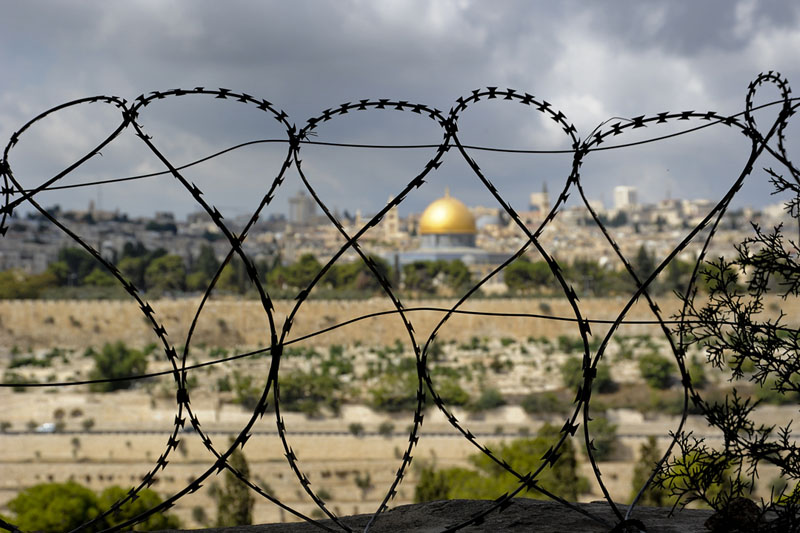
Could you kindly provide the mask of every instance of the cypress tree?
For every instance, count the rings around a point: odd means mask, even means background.
[[[224,486],[217,492],[217,527],[226,527],[252,524],[252,514],[254,499],[250,489],[227,469],[224,473]],[[228,458],[228,464],[246,478],[250,477],[249,467],[243,452],[238,446]]]

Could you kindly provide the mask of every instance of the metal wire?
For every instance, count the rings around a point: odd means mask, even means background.
[[[592,385],[610,340],[626,321],[625,314],[642,297],[653,314],[653,321],[635,321],[659,325],[680,370],[684,392],[683,413],[661,462],[669,455],[687,420],[688,402],[700,398],[684,363],[686,341],[669,327],[686,321],[685,307],[674,320],[666,320],[649,289],[656,278],[695,238],[704,238],[702,250],[683,294],[688,296],[694,290],[702,261],[724,213],[761,156],[768,153],[797,177],[797,170],[786,155],[784,130],[798,106],[790,96],[789,84],[774,71],[759,75],[748,89],[744,111],[733,115],[696,111],[666,112],[604,122],[582,140],[564,113],[546,101],[516,90],[489,87],[458,98],[448,112],[408,101],[383,99],[348,102],[308,119],[301,129],[290,123],[288,116],[268,101],[226,89],[175,89],[142,95],[130,102],[112,95],[83,98],[54,107],[33,118],[12,135],[0,161],[4,204],[0,210],[0,235],[5,235],[12,211],[23,204],[34,209],[104,266],[137,304],[161,343],[170,370],[121,378],[126,380],[172,375],[176,385],[176,417],[162,453],[140,483],[108,509],[74,531],[92,529],[106,517],[134,499],[165,470],[187,419],[213,458],[204,471],[158,505],[108,531],[129,527],[173,506],[182,497],[198,490],[208,479],[226,469],[261,496],[296,516],[326,531],[352,531],[346,520],[337,516],[313,489],[292,447],[281,412],[280,369],[284,346],[376,315],[394,314],[402,321],[417,362],[416,401],[407,446],[398,462],[397,473],[364,531],[368,531],[388,507],[409,468],[420,437],[424,409],[430,398],[459,435],[520,482],[514,491],[498,496],[492,505],[442,530],[450,532],[483,522],[490,513],[505,510],[522,490],[534,490],[613,530],[645,526],[633,516],[640,497],[652,481],[652,475],[625,512],[610,498],[592,447],[590,415]],[[575,324],[583,345],[583,380],[575,395],[574,407],[537,470],[521,473],[490,449],[456,417],[439,394],[427,360],[433,340],[453,315],[472,313],[569,321]],[[185,189],[226,239],[231,248],[205,291],[195,313],[180,354],[168,339],[166,328],[156,317],[154,309],[113,263],[37,202],[36,196],[43,191],[136,180],[168,174]],[[635,270],[586,198],[579,170],[593,152],[655,142],[721,125],[738,130],[751,141],[751,149],[726,194],[649,275]],[[526,237],[525,244],[468,290],[450,308],[408,308],[360,243],[363,235],[442,166],[444,154],[455,148],[481,183]],[[277,320],[270,293],[256,267],[241,247],[255,221],[267,210],[291,166],[296,169],[305,188],[346,242],[300,292],[285,320]],[[389,203],[351,235],[308,180],[301,156],[304,146],[314,144],[340,148],[431,149],[432,156]],[[162,152],[138,120],[150,102],[179,98],[208,98],[243,104],[279,122],[287,138],[249,141],[183,165],[175,165]],[[637,288],[614,320],[595,320],[586,316],[560,265],[539,240],[573,193],[578,195]],[[198,320],[224,268],[236,256],[241,260],[256,291],[268,326],[269,342],[266,348],[189,366],[186,358]],[[24,189],[13,172],[9,157],[18,140],[31,126],[63,110],[92,104],[111,105],[120,112],[120,122],[103,141],[64,169],[33,189]],[[199,187],[184,178],[184,169],[251,144],[284,143],[287,150],[278,174],[241,231],[237,235],[224,222],[221,213],[206,199]],[[230,444],[215,444],[191,406],[187,378],[190,370],[269,352],[269,368],[261,395],[248,420]],[[537,228],[529,228],[498,191],[471,153],[477,151],[536,154],[571,153],[571,167],[553,207]],[[290,333],[314,287],[346,251],[356,253],[378,282],[392,309],[359,317],[292,340]],[[562,317],[534,314],[485,313],[460,309],[489,280],[533,246],[544,259],[567,302],[572,316]],[[551,151],[522,150],[463,145],[459,137],[459,119],[484,100],[502,100],[509,105],[522,105],[554,121],[563,132],[570,149]],[[272,398],[276,427],[289,466],[301,487],[332,522],[326,525],[283,503],[227,462],[236,447],[245,447],[258,420],[268,412],[268,399]],[[441,143],[433,145],[361,145],[319,142],[308,139],[329,123],[350,112],[411,112],[441,128]],[[597,483],[615,517],[611,521],[584,510],[545,488],[537,480],[542,471],[556,464],[566,442],[576,438],[582,422],[584,446]],[[166,169],[162,172],[68,185],[59,184],[126,131],[133,132]],[[679,121],[702,121],[700,125],[670,134],[627,143],[599,146],[634,130]],[[413,326],[412,313],[423,310],[441,312],[441,318],[427,339],[419,336]],[[780,105],[778,116],[766,130],[757,127],[752,111],[772,105]],[[781,99],[755,108],[752,101],[759,87],[766,84],[779,88]],[[591,325],[599,323],[610,326],[597,349],[590,347]],[[65,387],[111,380],[87,380],[45,384]],[[0,520],[1,528],[18,532],[16,526]]]

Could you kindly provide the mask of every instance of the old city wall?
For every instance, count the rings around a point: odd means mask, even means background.
[[[126,301],[64,301],[26,300],[0,302],[0,343],[8,349],[16,345],[21,349],[59,347],[80,348],[101,345],[106,342],[120,340],[134,346],[141,346],[157,340],[150,325],[136,304]],[[269,323],[259,301],[220,300],[207,303],[197,322],[192,342],[208,346],[239,347],[255,347],[268,345]],[[551,338],[561,335],[579,335],[575,322],[548,320],[540,318],[472,315],[455,315],[440,331],[438,338],[464,341],[474,337],[511,337],[519,339],[544,336]],[[296,316],[288,339],[294,339],[364,315],[393,309],[390,302],[384,299],[365,300],[333,300],[305,302]],[[361,343],[371,345],[393,344],[397,338],[406,343],[408,336],[399,315],[391,314],[361,321],[317,336],[307,342],[316,345]],[[529,313],[572,318],[574,314],[566,301],[557,299],[484,299],[467,302],[463,310],[493,313]],[[195,299],[176,299],[151,302],[156,317],[165,327],[171,342],[177,346],[183,345],[199,301]],[[614,320],[625,303],[622,299],[590,299],[580,301],[582,313],[593,319]],[[443,316],[442,312],[426,310],[407,312],[418,338],[424,340]],[[273,317],[278,335],[294,301],[276,301]],[[664,317],[668,318],[679,312],[679,303],[673,296],[664,296],[658,300]],[[627,320],[651,320],[653,315],[641,301],[627,315]],[[798,316],[796,303],[777,300],[766,306],[773,311],[781,309],[789,316]],[[450,300],[419,300],[406,302],[407,308],[452,306]],[[622,333],[627,335],[646,333],[658,334],[658,328],[651,325],[625,325]],[[592,325],[594,335],[600,335],[608,326]]]

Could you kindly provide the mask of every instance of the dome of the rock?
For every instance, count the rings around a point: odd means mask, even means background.
[[[419,222],[419,234],[424,235],[451,234],[469,234],[474,235],[476,231],[475,219],[467,207],[460,201],[450,196],[446,192],[445,196],[431,203],[424,211]]]

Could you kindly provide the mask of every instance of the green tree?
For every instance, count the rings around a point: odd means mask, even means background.
[[[664,286],[665,290],[683,292],[687,289],[688,283],[693,267],[692,263],[674,258],[668,265],[666,272],[666,278],[664,281]]]
[[[444,281],[445,285],[454,291],[459,291],[464,290],[470,286],[472,281],[470,272],[465,264],[459,258],[451,261],[443,262],[442,271],[444,274]]]
[[[267,276],[267,280],[269,284],[279,287],[288,287],[298,289],[302,289],[306,288],[320,271],[322,267],[313,254],[304,254],[293,264],[286,266],[278,266],[272,269]]]
[[[198,254],[193,263],[191,269],[186,278],[186,285],[188,290],[195,290],[199,291],[207,288],[220,265],[213,248],[210,244],[205,243],[200,246]]]
[[[176,255],[165,255],[156,259],[149,263],[145,270],[145,283],[148,290],[153,290],[158,293],[168,291],[181,291],[185,290],[186,283],[186,273],[183,261],[181,257]]]
[[[531,393],[527,395],[521,400],[520,404],[527,414],[537,417],[549,417],[555,415],[565,414],[569,411],[570,405],[570,401],[559,397],[557,394],[551,391],[537,393]]]
[[[632,482],[632,491],[631,498],[635,497],[638,492],[644,484],[649,478],[661,458],[661,454],[654,436],[649,436],[647,441],[641,445],[640,449],[639,458],[635,464]],[[667,506],[671,504],[668,491],[661,487],[654,481],[647,488],[640,499],[638,503],[645,506],[662,507]]]
[[[113,286],[117,284],[117,280],[104,268],[97,266],[88,274],[87,274],[83,281],[85,285],[100,286]]]
[[[244,264],[239,257],[233,257],[229,263],[224,267],[220,275],[216,288],[219,290],[235,293],[242,294],[246,292],[250,281]],[[210,283],[210,276],[207,283]]]
[[[116,512],[108,516],[105,520],[108,526],[115,526],[121,524],[162,503],[161,499],[156,492],[150,489],[144,489],[139,492],[136,500],[127,502]],[[155,531],[167,529],[175,529],[180,527],[180,521],[178,517],[161,512],[157,512],[148,517],[145,521],[137,523],[133,528],[137,531]],[[110,508],[113,503],[127,496],[128,491],[117,485],[105,489],[100,493],[98,500],[100,508],[104,510]],[[131,531],[131,526],[123,530]]]
[[[51,483],[35,485],[20,492],[15,498],[8,502],[8,508],[15,516],[12,520],[20,529],[28,531],[39,531],[57,533],[74,529],[87,521],[96,517],[101,513],[96,496],[91,490],[71,481],[66,483]],[[98,531],[100,527],[93,530]]]
[[[147,368],[147,357],[140,351],[129,348],[121,341],[112,344],[106,343],[101,350],[92,354],[95,364],[89,375],[91,380],[122,378],[145,373]],[[90,385],[90,390],[94,392],[110,392],[116,390],[131,388],[135,381],[116,381],[114,382],[95,383]]]
[[[650,276],[655,269],[656,265],[654,256],[646,249],[644,245],[640,245],[632,263],[632,266],[638,278],[643,282]]]
[[[664,389],[669,388],[673,381],[672,368],[671,362],[666,358],[655,353],[650,353],[642,356],[639,360],[638,364],[640,372],[643,378],[649,386],[658,389]]]
[[[192,272],[200,273],[206,276],[209,281],[219,268],[220,262],[217,258],[214,249],[211,245],[205,243],[200,246],[197,258],[195,260],[192,268]]]
[[[617,426],[604,417],[596,417],[590,423],[589,427],[594,449],[593,456],[598,461],[603,461],[610,460],[614,454],[619,443],[617,435]]]
[[[502,406],[506,404],[506,402],[502,394],[498,389],[492,387],[483,389],[477,399],[472,404],[468,406],[471,411],[479,412],[494,409]]]
[[[410,291],[424,293],[433,293],[435,290],[434,280],[436,272],[432,262],[428,261],[414,261],[414,262],[404,265],[402,269],[402,277],[405,288]]]
[[[625,211],[619,210],[614,217],[609,220],[607,225],[610,227],[619,227],[628,224],[628,216]]]
[[[330,284],[333,289],[348,289],[357,291],[374,292],[381,290],[381,287],[375,275],[369,268],[364,261],[359,258],[354,261],[347,263],[333,265],[324,278],[326,283]],[[391,269],[388,263],[380,257],[374,256],[369,257],[374,263],[377,270],[384,279],[391,280]]]
[[[104,490],[99,498],[92,490],[72,481],[64,483],[48,483],[35,485],[22,491],[8,503],[8,508],[15,516],[10,520],[23,530],[49,532],[57,533],[74,529],[98,516],[115,502],[127,494],[127,490],[117,486],[112,486]],[[139,498],[122,506],[118,513],[103,518],[86,531],[99,531],[122,523],[160,504],[162,500],[154,491],[146,489],[138,493]],[[137,531],[146,531],[179,528],[181,522],[175,517],[157,511],[145,521],[134,526]],[[131,526],[122,531],[132,531]]]
[[[9,270],[0,272],[0,299],[22,299],[37,298],[41,296],[42,292],[48,288],[58,286],[58,279],[56,275],[49,271],[39,274],[28,274],[19,270]]]
[[[582,359],[578,357],[570,357],[561,365],[560,370],[564,384],[567,389],[574,390],[583,385],[584,380]],[[601,361],[596,368],[597,372],[592,384],[593,391],[604,393],[610,393],[614,392],[618,389],[618,385],[611,376],[611,371],[609,366]]]
[[[123,246],[121,258],[132,257],[144,257],[148,256],[150,252],[147,249],[142,243],[138,241],[134,242],[128,241]]]
[[[145,284],[145,270],[147,266],[147,259],[143,257],[128,257],[130,256],[121,258],[117,267],[124,277],[129,281],[135,285],[138,289],[143,290],[147,288]]]
[[[217,527],[243,526],[252,524],[252,514],[254,499],[249,487],[244,484],[232,473],[226,469],[224,476],[224,486],[216,492],[217,514]],[[250,473],[249,466],[242,450],[238,446],[228,458],[228,464],[245,478],[249,478]]]
[[[614,272],[606,269],[595,260],[577,259],[565,269],[565,277],[577,290],[579,289],[585,294],[596,296],[605,296],[623,289],[627,291],[630,287],[630,282],[622,282],[620,277]]]
[[[407,410],[413,410],[417,405],[416,392],[418,383],[416,373],[396,371],[397,372],[389,372],[383,375],[379,383],[369,390],[370,397],[371,395],[370,405],[376,409],[392,412]]]
[[[434,386],[445,404],[451,406],[463,406],[468,404],[470,399],[469,394],[461,387],[457,378],[449,376],[444,376],[440,378],[434,378]]]
[[[439,470],[429,466],[423,467],[415,494],[415,502],[445,499],[492,499],[519,487],[519,480],[484,454],[475,454],[469,459],[474,468],[450,468]],[[543,456],[558,439],[560,430],[556,427],[545,423],[536,437],[515,440],[509,443],[490,445],[489,448],[521,474],[534,471],[540,466]],[[577,460],[574,446],[568,438],[559,450],[561,454],[553,466],[544,468],[536,478],[537,483],[544,488],[568,500],[575,501],[579,495],[588,490],[588,481],[577,473]],[[518,496],[532,498],[546,498],[536,490],[523,491]]]
[[[281,408],[290,411],[300,411],[309,415],[318,415],[322,406],[327,405],[334,413],[338,413],[342,399],[343,387],[341,380],[337,376],[330,373],[327,367],[321,373],[313,369],[308,372],[298,369],[281,375],[279,379],[279,385]]]
[[[61,272],[62,278],[62,283],[68,285],[82,285],[85,277],[98,265],[97,260],[82,248],[68,247],[60,249],[56,261],[62,265],[54,267],[54,271]]]
[[[507,266],[503,272],[505,282],[509,289],[514,292],[518,292],[527,293],[539,291],[553,283],[554,279],[549,267],[545,261],[532,262],[524,256],[519,258]]]
[[[234,383],[232,388],[234,393],[234,401],[239,404],[244,408],[251,411],[257,404],[262,394],[263,388],[254,383],[254,376],[250,374],[242,374],[238,371],[234,369],[233,376]],[[226,384],[230,386],[229,380],[220,378],[221,388],[226,388]]]
[[[671,500],[676,499],[688,503],[695,501],[718,509],[724,506],[734,492],[744,492],[748,494],[752,491],[752,485],[734,475],[732,461],[722,453],[717,450],[710,450],[699,447],[683,455],[673,456],[663,465],[658,475],[659,485],[665,490],[669,490]]]

